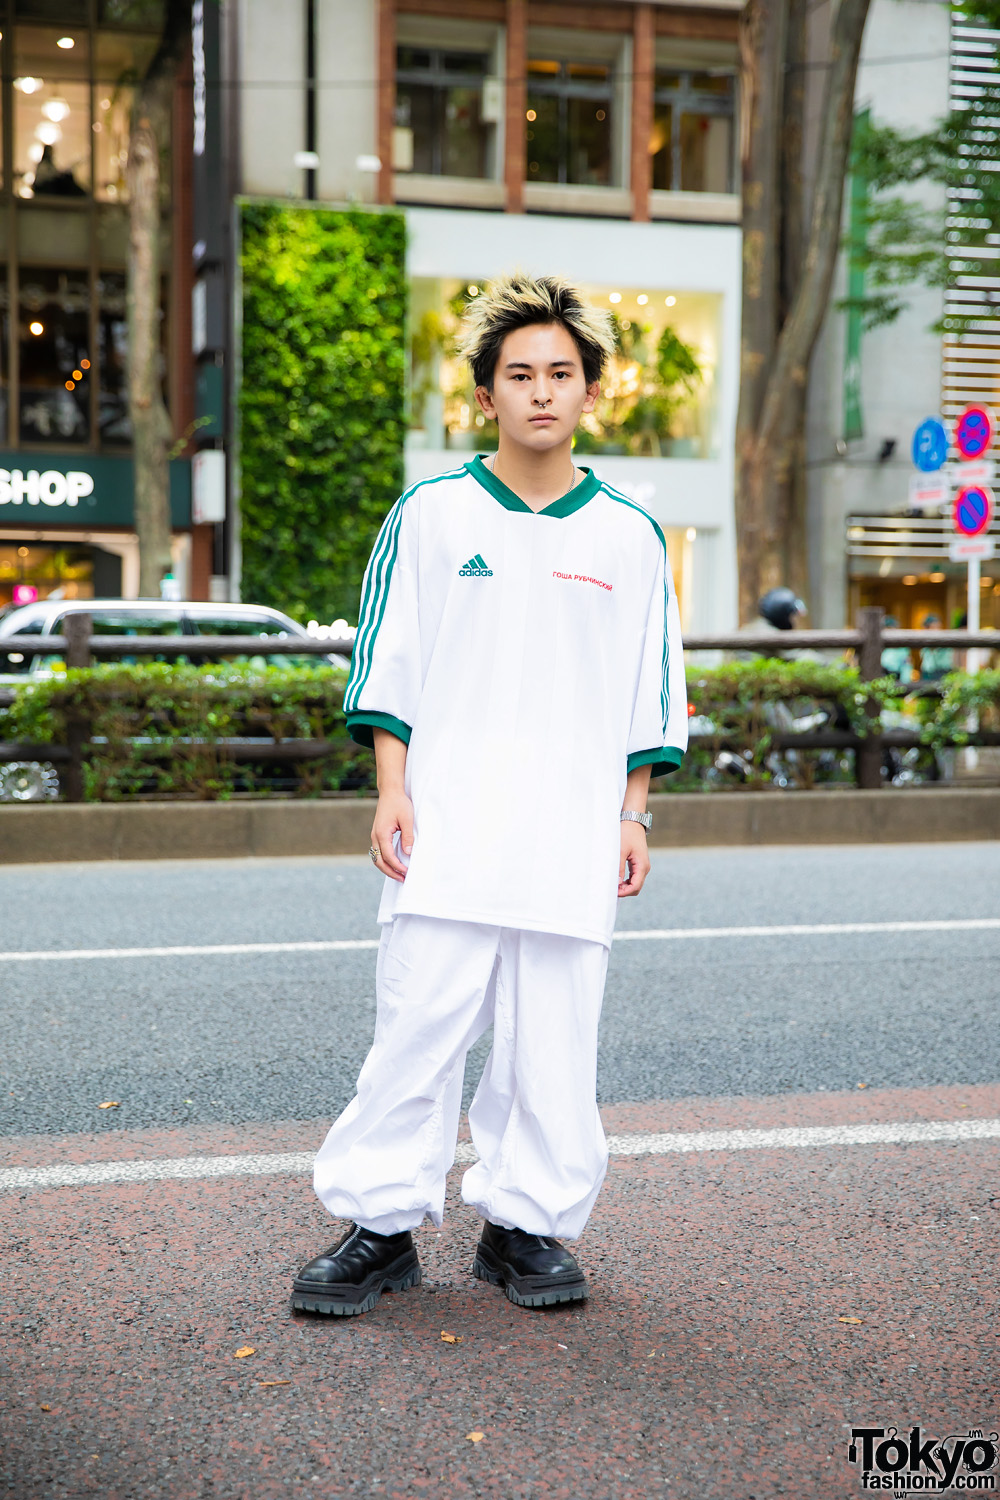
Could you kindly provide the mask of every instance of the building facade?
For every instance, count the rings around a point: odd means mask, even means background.
[[[846,312],[831,308],[813,364],[808,435],[808,460],[811,623],[832,629],[855,619],[859,607],[876,604],[906,628],[920,628],[930,616],[949,626],[966,614],[967,565],[949,560],[950,513],[910,508],[911,442],[918,423],[939,414],[949,427],[966,404],[981,401],[1000,412],[1000,283],[996,234],[984,233],[975,275],[969,275],[956,259],[950,286],[905,288],[906,308],[891,325],[853,334]],[[996,86],[998,34],[971,27],[942,0],[874,0],[866,29],[856,92],[857,111],[869,110],[874,121],[907,133],[923,131],[955,109],[972,108],[982,89]],[[1000,624],[1000,566],[986,562],[981,571],[981,617],[984,627]],[[906,190],[918,203],[943,215],[968,214],[968,205],[946,202],[944,188],[923,181]],[[940,325],[949,315],[973,319],[962,336],[941,334]],[[848,267],[843,257],[833,298],[848,294]],[[845,195],[844,231],[850,235],[851,191]]]
[[[736,93],[738,0],[694,4],[499,0],[310,0],[283,10],[280,30],[264,0],[236,0],[224,10],[220,56],[231,57],[236,76],[235,189],[245,196],[400,208],[407,218],[410,299],[407,481],[446,469],[488,443],[465,370],[454,356],[453,339],[463,305],[490,277],[515,268],[568,275],[617,316],[622,340],[597,418],[579,433],[579,458],[646,505],[665,529],[688,629],[728,629],[736,617],[732,442],[738,386],[740,257]],[[238,455],[234,455],[230,525],[238,538]],[[232,548],[229,591],[238,595],[238,547]],[[206,258],[203,279],[210,305],[214,268]]]
[[[133,524],[131,440],[126,390],[128,217],[126,167],[133,88],[155,52],[164,20],[159,0],[4,0],[2,15],[2,175],[0,191],[4,261],[0,291],[4,315],[0,352],[0,606],[58,592],[64,597],[133,596],[138,592],[138,546]],[[183,76],[178,82],[163,207],[162,319],[164,392],[179,439],[192,419],[190,331],[191,260],[190,256],[191,88]],[[191,464],[180,441],[171,476],[174,570],[182,590],[206,598],[213,564],[213,528],[191,524]]]

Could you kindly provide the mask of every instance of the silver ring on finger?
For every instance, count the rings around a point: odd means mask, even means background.
[[[381,856],[381,851],[377,849],[373,844],[369,851],[372,861],[376,866]]]

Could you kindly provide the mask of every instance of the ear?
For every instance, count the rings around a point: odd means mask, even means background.
[[[587,392],[582,410],[587,413],[592,412],[600,393],[600,382],[595,382],[587,386]]]
[[[474,398],[481,411],[488,419],[495,420],[497,413],[491,394],[485,386],[477,386],[474,393]]]

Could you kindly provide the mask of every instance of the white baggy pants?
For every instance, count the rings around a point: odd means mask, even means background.
[[[596,1103],[597,1034],[608,960],[604,944],[560,935],[403,914],[384,926],[377,960],[375,1040],[358,1079],[356,1096],[331,1129],[315,1160],[315,1192],[330,1213],[386,1235],[414,1228],[426,1217],[441,1225],[447,1172],[454,1160],[467,1050],[493,1022],[493,1045],[468,1117],[479,1160],[463,1175],[462,1198],[493,1223],[537,1234],[574,1238],[582,1232],[606,1174],[607,1146]]]

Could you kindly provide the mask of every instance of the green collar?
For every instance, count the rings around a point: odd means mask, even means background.
[[[511,511],[545,516],[560,519],[570,516],[584,506],[599,490],[599,482],[591,470],[583,468],[584,479],[564,496],[536,512],[494,475],[484,462],[482,455],[478,455],[464,465],[467,470],[502,506]]]

